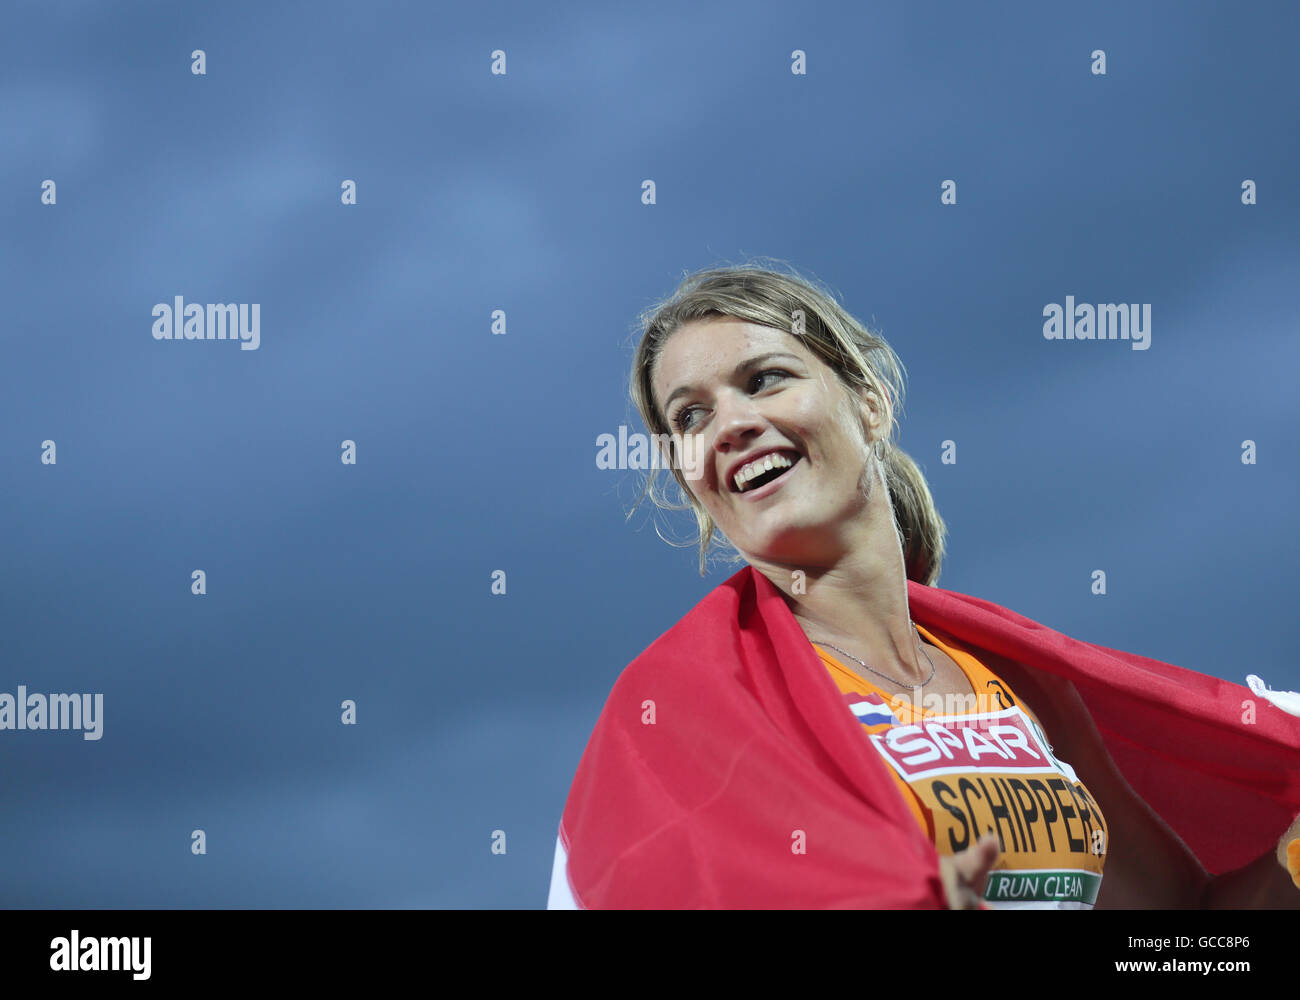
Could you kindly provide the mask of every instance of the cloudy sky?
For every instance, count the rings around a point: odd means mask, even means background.
[[[1300,21],[1293,4],[1096,3],[1066,13],[1037,3],[422,4],[418,3],[29,3],[9,3],[0,46],[0,246],[8,311],[0,367],[0,691],[102,692],[103,735],[0,731],[0,904],[13,907],[544,907],[556,827],[583,746],[618,672],[732,570],[698,577],[693,549],[668,547],[654,532],[687,533],[688,521],[631,508],[640,473],[596,467],[597,436],[641,429],[625,395],[637,315],[692,270],[769,255],[823,281],[892,343],[910,374],[899,443],[922,464],[952,535],[940,586],[995,601],[1067,634],[1241,682],[1253,671],[1275,688],[1300,689],[1296,522],[1300,415],[1295,389],[1300,150],[1294,71]],[[1151,344],[1044,340],[1042,309],[1071,295],[1078,302],[1151,304]],[[259,304],[260,344],[155,340],[153,308],[183,302]],[[955,466],[938,460],[945,439],[958,442]],[[957,205],[939,204],[946,179],[957,182]],[[1107,571],[1108,594],[1089,591],[1096,568]],[[356,702],[356,725],[340,724],[342,701]]]

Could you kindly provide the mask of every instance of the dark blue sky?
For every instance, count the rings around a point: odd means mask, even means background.
[[[1070,635],[1238,681],[1255,671],[1275,688],[1297,688],[1297,272],[1297,13],[1294,4],[960,4],[472,5],[299,3],[7,4],[0,38],[0,234],[7,308],[0,379],[0,691],[103,692],[104,735],[0,731],[0,904],[18,907],[544,907],[557,822],[585,741],[619,670],[732,570],[697,576],[694,552],[661,543],[645,510],[624,522],[640,474],[596,468],[597,436],[638,425],[625,395],[635,316],[691,270],[768,254],[824,281],[891,342],[910,372],[900,443],[923,466],[952,535],[940,586],[990,599]],[[1152,304],[1152,346],[1044,340],[1042,307],[1065,300]],[[179,295],[194,303],[260,303],[260,346],[152,339],[152,308]],[[1107,570],[1108,596],[1089,593],[1093,569]],[[940,206],[939,185],[956,180],[958,205]],[[358,725],[339,724],[342,700],[356,700]],[[191,830],[206,830],[208,854],[190,854]],[[207,595],[190,595],[192,570],[207,572]],[[1241,205],[1242,180],[1258,184],[1258,205]],[[339,204],[344,179],[357,182],[357,205]],[[793,50],[807,52],[807,76],[789,72]],[[945,439],[958,442],[958,464],[939,463]],[[1092,50],[1106,50],[1107,75],[1090,73]],[[357,442],[357,465],[339,463],[343,440]],[[207,75],[190,74],[193,49],[206,51]],[[1241,464],[1244,439],[1257,442],[1258,465]],[[57,182],[57,205],[40,204],[45,179]],[[491,594],[492,571],[507,572],[507,594]],[[657,205],[641,204],[644,179],[656,181]],[[40,463],[44,440],[57,443],[57,465]],[[505,311],[508,333],[491,335],[493,310]],[[495,49],[506,51],[507,75],[490,73]]]

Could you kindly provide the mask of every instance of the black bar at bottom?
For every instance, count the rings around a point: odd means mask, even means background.
[[[965,912],[809,911],[552,913],[532,911],[362,911],[0,910],[0,971],[7,989],[19,984],[128,989],[290,984],[340,988],[416,982],[435,988],[469,973],[478,987],[581,985],[600,989],[638,983],[680,988],[704,978],[734,985],[788,969],[814,989],[846,974],[850,981],[965,986],[996,983],[1094,984],[1105,979],[1183,988],[1197,980],[1217,990],[1293,976],[1296,918],[1290,911],[973,911]]]

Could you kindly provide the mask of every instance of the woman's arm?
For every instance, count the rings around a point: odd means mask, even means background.
[[[1101,807],[1108,831],[1106,863],[1096,905],[1097,909],[1120,908],[1170,909],[1200,907],[1210,876],[1180,837],[1130,786],[1110,756],[1086,706],[1071,681],[1051,675],[1040,676],[1030,705],[1041,721],[1057,756],[1069,763]]]
[[[1251,908],[1300,909],[1300,892],[1285,865],[1286,859],[1283,852],[1288,841],[1300,837],[1300,816],[1282,836],[1277,852],[1264,854],[1247,866],[1213,877],[1208,886],[1202,904],[1208,908]]]
[[[1069,679],[1004,663],[996,667],[1043,725],[1058,756],[1070,764],[1101,807],[1108,829],[1107,858],[1096,908],[1228,908],[1261,907],[1300,908],[1300,893],[1272,851],[1241,869],[1212,877],[1174,830],[1132,789],[1110,756],[1085,704]],[[1293,824],[1294,835],[1300,836],[1300,826]]]

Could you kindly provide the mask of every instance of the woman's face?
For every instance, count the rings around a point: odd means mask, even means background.
[[[862,405],[853,404],[833,371],[791,334],[731,317],[693,321],[677,330],[664,345],[652,375],[655,401],[673,434],[682,434],[687,454],[697,456],[687,480],[692,493],[710,514],[718,529],[748,560],[796,566],[830,565],[869,530],[871,516],[864,513],[882,502],[883,476],[864,439],[864,426],[875,441],[884,425],[873,396],[865,396]],[[890,513],[887,493],[883,498],[885,517]]]

